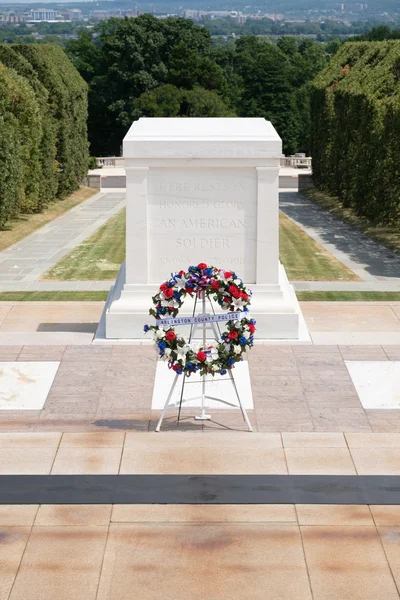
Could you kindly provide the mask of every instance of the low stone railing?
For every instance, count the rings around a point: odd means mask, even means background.
[[[124,165],[124,158],[122,157],[98,157],[99,158],[96,158],[98,167],[123,167]]]

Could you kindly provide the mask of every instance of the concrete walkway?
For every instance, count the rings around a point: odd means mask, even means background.
[[[125,205],[125,190],[113,190],[96,195],[0,254],[0,292],[9,291],[109,291],[113,281],[36,281],[43,273],[94,232]],[[283,212],[328,251],[361,277],[364,281],[358,282],[292,281],[295,291],[374,291],[379,292],[400,291],[400,258],[363,234],[342,223],[339,219],[310,202],[296,192],[280,190],[280,207]]]
[[[400,258],[390,251],[329,213],[308,200],[296,192],[280,192],[280,207],[281,211],[303,229],[307,234],[358,275],[365,281],[374,282],[385,282],[400,283]]]
[[[0,290],[25,289],[26,284],[34,282],[47,270],[55,264],[75,247],[86,239],[125,205],[125,193],[99,193],[38,230],[0,254]]]

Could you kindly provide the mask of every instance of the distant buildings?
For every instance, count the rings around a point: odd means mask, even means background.
[[[61,19],[61,15],[56,11],[52,9],[41,8],[37,9],[30,10],[29,20],[34,21],[55,21]]]
[[[0,12],[0,24],[7,23],[20,23],[24,21],[25,20],[23,15],[22,14],[12,10],[6,10],[2,12]]]
[[[233,19],[239,23],[245,23],[247,17],[241,13],[237,11],[233,10],[229,11],[212,11],[196,10],[186,9],[184,12],[184,17],[197,21],[203,20],[225,18],[229,17]]]

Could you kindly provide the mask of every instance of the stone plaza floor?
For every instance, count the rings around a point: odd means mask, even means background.
[[[160,411],[151,411],[152,392],[156,365],[156,354],[152,346],[107,346],[86,345],[82,346],[0,346],[0,362],[4,365],[11,361],[16,365],[30,361],[60,363],[42,410],[0,410],[0,431],[94,431],[121,430],[146,431],[154,429]],[[400,432],[400,409],[367,410],[363,408],[345,362],[352,361],[396,362],[400,360],[400,346],[317,346],[313,345],[283,346],[258,345],[254,347],[249,355],[249,365],[255,410],[248,411],[255,431],[344,432]],[[193,409],[183,409],[179,430],[185,431],[246,430],[239,410],[212,410],[212,421],[192,421]],[[164,429],[178,429],[175,410],[165,420]],[[20,386],[28,385],[21,376]]]
[[[10,303],[0,305],[0,335],[33,342],[10,344],[4,336],[0,345],[0,375],[7,384],[0,388],[0,600],[123,600],[132,598],[178,600],[387,600],[400,599],[400,408],[382,409],[364,408],[348,367],[372,363],[387,368],[400,363],[400,345],[392,336],[400,331],[399,304],[377,303],[303,303],[302,308],[314,339],[313,345],[256,345],[248,355],[255,410],[248,411],[255,432],[247,432],[239,410],[211,410],[212,421],[194,421],[195,409],[184,409],[179,427],[174,409],[158,434],[153,431],[160,413],[150,409],[157,357],[151,345],[97,345],[90,342],[102,309],[102,303]],[[245,498],[238,503],[221,503],[204,489],[195,504],[165,503],[165,494],[173,491],[175,476],[192,476],[193,486],[202,485],[202,477],[230,477],[233,496]],[[124,497],[142,476],[150,483],[159,476],[166,477],[164,488],[155,486],[147,503],[124,502]],[[266,493],[276,485],[263,477],[301,478],[283,487],[281,502],[254,504],[252,493]],[[112,495],[119,484],[122,501],[105,503],[101,485],[90,494],[85,491],[91,477],[104,477]],[[26,402],[42,399],[41,409],[13,409],[15,381]],[[375,501],[368,502],[362,491],[354,501],[351,490],[357,480],[375,488]],[[72,335],[85,336],[82,343],[59,343]],[[73,487],[82,488],[79,504],[70,496]],[[43,384],[37,393],[29,394],[36,377]],[[346,343],[357,334],[366,336],[367,342]],[[324,337],[335,334],[339,343],[329,345]],[[35,476],[45,477],[42,488],[35,487]],[[250,475],[258,479],[251,490],[246,478]],[[386,390],[387,370],[383,370],[382,391]],[[312,501],[296,501],[305,492]],[[345,500],[337,504],[337,489]],[[56,492],[62,504],[51,500]]]

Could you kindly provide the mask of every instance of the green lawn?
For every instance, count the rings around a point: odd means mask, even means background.
[[[111,280],[116,278],[119,268],[125,257],[125,209],[116,215],[101,227],[98,231],[63,258],[57,264],[44,274],[42,279],[64,281],[99,280]],[[290,280],[325,281],[341,281],[360,280],[355,274],[334,257],[326,251],[287,217],[281,213],[280,218],[280,256]]]
[[[82,301],[104,301],[107,299],[108,291],[47,291],[23,292],[25,291],[17,292],[11,291],[9,292],[0,292],[0,301],[5,302],[34,301]]]
[[[0,292],[0,302],[35,301],[96,301],[103,302],[107,299],[108,292],[104,291],[69,291],[23,292],[14,292]],[[301,291],[296,293],[299,301],[348,301],[352,302],[369,301],[376,301],[391,302],[400,301],[400,292],[325,292]]]
[[[112,280],[116,278],[121,264],[125,259],[125,209],[123,209],[102,226],[90,237],[78,246],[44,274],[42,279],[49,280],[69,281],[102,280]]]
[[[285,267],[288,278],[292,281],[356,281],[360,279],[357,275],[323,248],[287,217],[282,213],[280,213],[280,258],[282,263]]]
[[[364,292],[342,291],[298,291],[296,294],[299,301],[385,301],[383,302],[390,301],[391,302],[400,301],[400,292]]]

